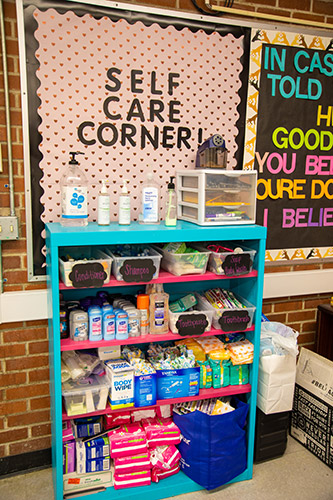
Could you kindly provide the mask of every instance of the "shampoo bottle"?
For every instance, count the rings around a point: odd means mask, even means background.
[[[100,191],[98,195],[98,225],[103,225],[103,226],[111,224],[110,223],[110,197],[108,193],[105,180],[102,180],[102,186]]]
[[[128,192],[126,183],[128,182],[128,181],[124,179],[124,183],[119,198],[119,224],[122,225],[129,225],[131,220],[131,203],[130,196]]]
[[[153,180],[153,175],[150,171],[147,175],[147,179],[143,185],[141,203],[141,212],[139,218],[139,222],[143,224],[159,224],[160,220],[159,213],[159,188],[158,184]]]
[[[75,157],[78,154],[84,154],[79,152],[70,152],[71,158],[68,168],[61,178],[60,182],[61,192],[61,207],[62,211],[61,218],[61,225],[66,226],[86,226],[88,223],[88,205],[87,201],[88,189],[88,183],[85,176],[78,166],[78,162]]]
[[[176,226],[177,222],[177,205],[176,196],[175,185],[173,181],[174,177],[172,176],[171,175],[167,188],[168,188],[167,195],[166,207],[165,218],[165,225],[168,226]]]
[[[163,284],[158,283],[156,286],[156,292],[150,294],[149,299],[150,309],[149,313],[150,321],[150,334],[168,333],[169,306],[169,295],[163,291]]]

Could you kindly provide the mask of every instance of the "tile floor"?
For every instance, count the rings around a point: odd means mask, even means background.
[[[333,500],[333,471],[292,438],[289,436],[287,450],[282,457],[255,465],[252,480],[225,486],[213,492],[201,491],[172,498],[179,500],[220,500],[224,498],[228,500]],[[51,469],[47,469],[0,479],[0,500],[53,500]]]

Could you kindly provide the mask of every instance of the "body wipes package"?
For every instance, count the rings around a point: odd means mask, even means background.
[[[111,409],[119,409],[134,406],[134,369],[127,361],[119,359],[114,360],[105,361],[106,371],[106,375],[110,383],[109,402]]]

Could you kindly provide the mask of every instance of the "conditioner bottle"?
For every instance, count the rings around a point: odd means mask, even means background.
[[[131,203],[130,196],[128,192],[126,183],[129,181],[125,180],[119,197],[119,224],[122,225],[129,225],[131,220]]]
[[[98,225],[102,225],[105,226],[110,224],[110,197],[108,193],[105,180],[102,180],[102,186],[98,196]]]

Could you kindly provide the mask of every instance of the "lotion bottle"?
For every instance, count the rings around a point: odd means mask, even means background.
[[[69,167],[60,179],[61,197],[61,208],[62,212],[61,217],[61,225],[66,227],[79,226],[87,226],[88,222],[88,205],[87,201],[88,191],[88,183],[84,174],[78,166],[79,164],[75,157],[76,155],[85,153],[77,152],[70,152],[71,158],[69,162]]]
[[[139,218],[139,223],[146,224],[160,224],[159,207],[160,196],[159,193],[159,187],[157,183],[153,180],[153,175],[150,171],[147,175],[147,180],[143,184],[141,203],[141,212]]]
[[[119,225],[130,225],[131,217],[131,203],[130,196],[128,192],[126,182],[127,184],[128,180],[124,179],[124,183],[119,198]]]
[[[167,195],[166,207],[165,216],[165,225],[168,226],[176,226],[177,222],[177,205],[176,196],[175,185],[173,181],[174,177],[172,176],[171,175],[167,188],[168,188]]]
[[[102,182],[102,186],[100,191],[98,195],[98,217],[97,219],[98,225],[101,225],[105,226],[110,224],[110,197],[108,193],[106,185],[106,181],[104,179],[100,182]]]
[[[158,283],[156,286],[156,292],[151,293],[149,297],[150,311],[149,309],[150,327],[150,334],[160,334],[168,332],[169,312],[169,294],[165,293],[163,288],[163,284]]]

